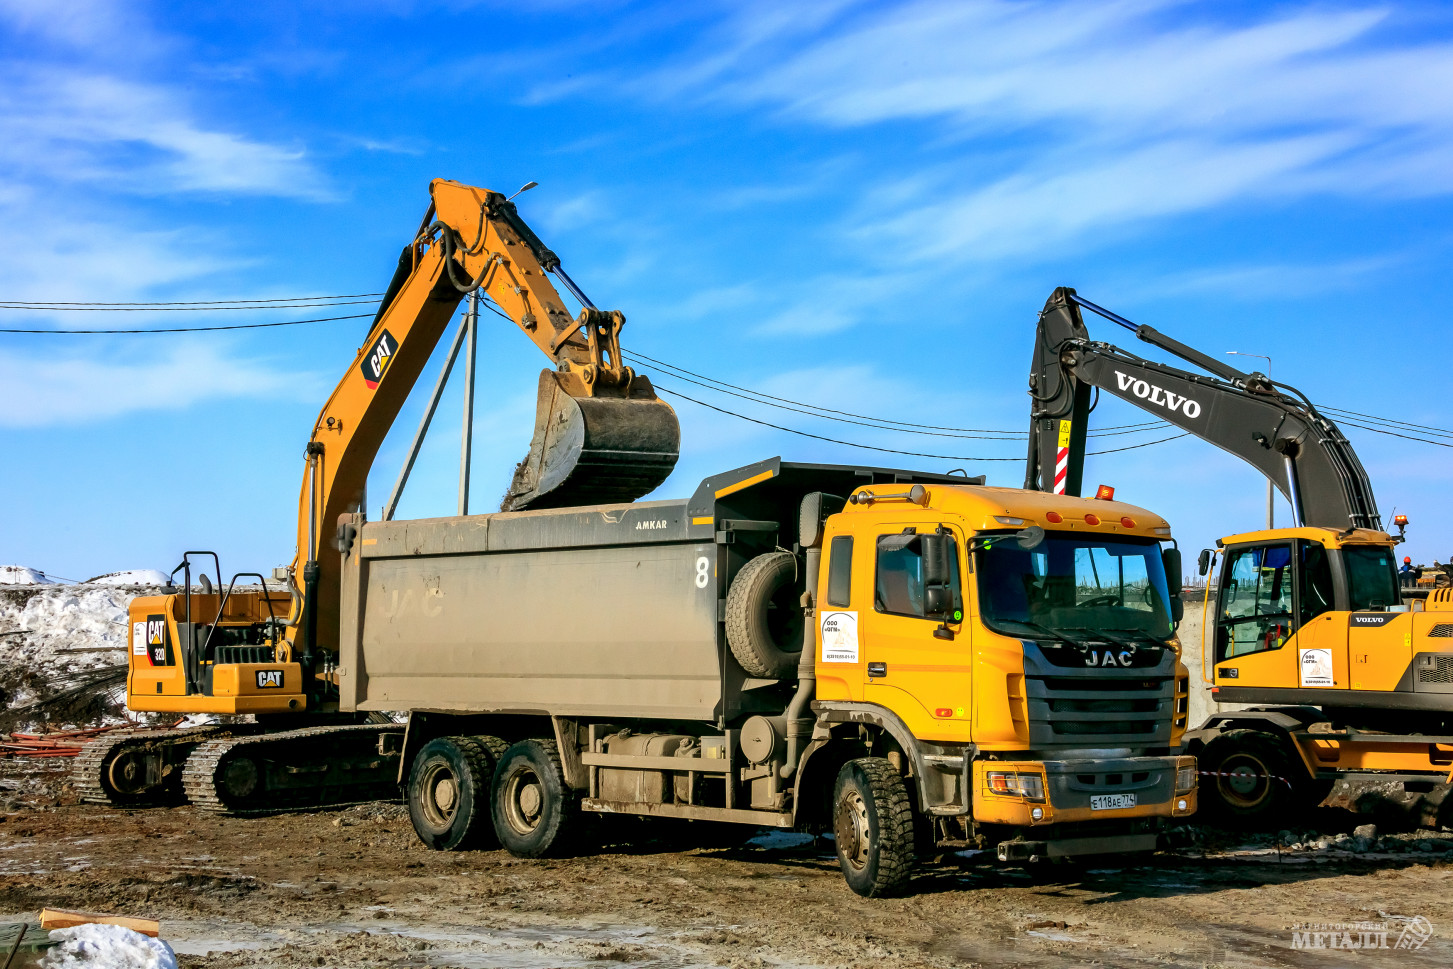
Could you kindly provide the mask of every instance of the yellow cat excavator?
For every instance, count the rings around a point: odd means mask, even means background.
[[[413,239],[406,245],[365,341],[320,413],[306,447],[295,560],[286,571],[287,590],[269,589],[264,576],[240,573],[224,585],[215,553],[188,552],[172,575],[182,574],[181,589],[132,601],[127,703],[132,711],[189,714],[253,715],[254,722],[221,723],[178,730],[131,732],[87,745],[75,764],[74,783],[86,801],[133,806],[187,799],[210,810],[243,813],[366,799],[394,790],[402,727],[337,714],[337,673],[340,557],[331,551],[339,516],[363,512],[366,480],[379,448],[462,299],[475,292],[495,303],[555,364],[540,374],[535,428],[529,452],[514,471],[502,511],[638,500],[666,479],[679,456],[679,426],[673,410],[656,396],[649,380],[623,364],[620,351],[621,312],[601,311],[586,297],[503,194],[442,179],[430,184],[431,203]],[[582,311],[572,316],[551,281],[552,275],[580,302]],[[257,578],[261,591],[236,590],[238,579]],[[216,584],[197,560],[209,558]]]
[[[1216,714],[1185,736],[1186,752],[1198,755],[1203,776],[1201,809],[1247,825],[1283,825],[1322,801],[1338,777],[1359,773],[1422,794],[1422,821],[1445,824],[1453,815],[1448,783],[1453,769],[1453,590],[1434,590],[1422,598],[1399,588],[1394,552],[1408,519],[1396,517],[1397,536],[1384,530],[1368,476],[1348,439],[1299,391],[1259,373],[1243,373],[1146,325],[1137,325],[1063,288],[1054,291],[1040,315],[1030,380],[1032,408],[1026,488],[1079,496],[1092,394],[1109,393],[1243,459],[1268,477],[1291,504],[1293,525],[1226,536],[1200,555],[1200,574],[1208,575],[1217,556],[1223,560],[1218,583],[1208,582],[1206,678],[1214,700],[1255,706]],[[1095,313],[1204,371],[1196,373],[1154,362],[1088,336],[1081,310]]]

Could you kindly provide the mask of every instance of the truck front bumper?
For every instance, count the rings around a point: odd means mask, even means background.
[[[1124,821],[1129,819],[1190,817],[1196,811],[1195,758],[1187,756],[1152,756],[1105,759],[1025,761],[974,761],[973,766],[973,817],[976,822],[1030,828],[1071,823]]]

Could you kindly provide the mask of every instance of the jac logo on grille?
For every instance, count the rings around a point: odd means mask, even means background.
[[[1127,650],[1117,654],[1110,650],[1103,650],[1091,649],[1086,653],[1085,660],[1087,667],[1108,667],[1112,666],[1131,667],[1134,654]]]
[[[257,688],[264,689],[281,689],[283,685],[283,679],[284,675],[282,670],[260,670],[256,672],[256,682]]]

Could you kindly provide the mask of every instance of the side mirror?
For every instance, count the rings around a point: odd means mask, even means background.
[[[949,536],[941,534],[924,534],[919,537],[922,559],[923,581],[926,588],[947,586],[951,579],[951,566],[949,558],[951,546]]]
[[[1168,588],[1172,598],[1178,597],[1182,589],[1183,584],[1181,555],[1179,549],[1172,547],[1162,549],[1162,556],[1163,566],[1166,576]]]
[[[1020,548],[1024,550],[1031,550],[1042,544],[1045,538],[1045,530],[1039,525],[1030,525],[1016,533],[1014,536]]]
[[[926,587],[924,591],[925,616],[935,618],[946,616],[953,610],[953,596],[951,591],[947,586],[939,585]]]
[[[1180,623],[1184,617],[1184,602],[1178,595],[1171,597],[1170,604],[1170,616],[1173,623]]]
[[[1200,576],[1204,577],[1209,573],[1214,554],[1212,550],[1208,548],[1201,550],[1198,559],[1198,571]]]

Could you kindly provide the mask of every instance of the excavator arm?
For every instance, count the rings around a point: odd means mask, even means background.
[[[377,452],[461,300],[476,289],[494,302],[556,365],[540,375],[537,417],[530,452],[516,469],[503,510],[636,500],[659,485],[673,469],[679,450],[679,425],[671,408],[657,397],[649,381],[621,363],[619,343],[623,314],[598,310],[562,271],[559,260],[521,219],[514,205],[499,193],[438,178],[430,184],[431,203],[414,239],[403,249],[396,272],[362,346],[320,412],[306,448],[306,466],[300,494],[297,551],[290,571],[295,598],[280,653],[301,663],[308,678],[322,653],[337,652],[340,559],[332,550],[339,515],[362,510],[367,477]],[[555,274],[585,307],[573,318],[546,274]]]
[[[1382,530],[1369,479],[1348,439],[1300,391],[1258,373],[1246,374],[1146,326],[1137,325],[1076,295],[1072,288],[1056,288],[1040,315],[1030,376],[1031,418],[1025,488],[1080,496],[1091,395],[1103,390],[1239,457],[1267,476],[1289,501],[1297,525]],[[1110,344],[1090,339],[1080,310],[1087,309],[1134,332],[1137,337],[1207,371],[1201,374],[1150,361]]]

